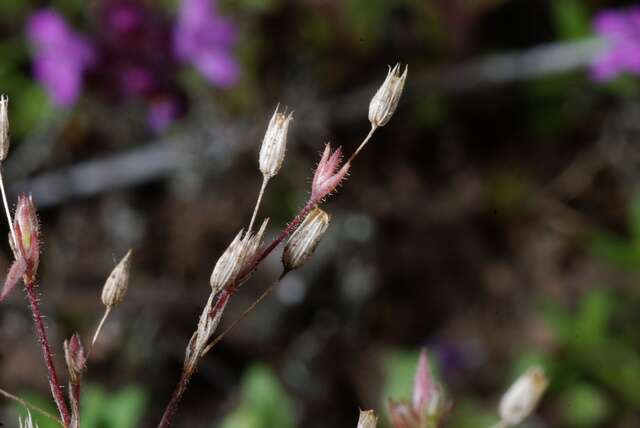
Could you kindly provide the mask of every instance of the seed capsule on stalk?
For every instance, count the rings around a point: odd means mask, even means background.
[[[408,69],[406,65],[404,72],[400,75],[400,64],[396,64],[392,69],[390,69],[385,80],[370,102],[368,116],[369,120],[374,127],[379,127],[383,126],[390,120],[396,109],[403,91]]]
[[[263,175],[268,179],[276,175],[282,166],[285,154],[288,130],[290,123],[293,119],[293,113],[286,114],[286,108],[283,113],[279,112],[279,105],[270,120],[268,127],[263,140],[259,156],[259,168]]]
[[[282,261],[286,272],[297,269],[303,265],[312,255],[328,227],[330,220],[330,216],[320,208],[317,207],[310,211],[301,224],[289,238],[283,252]]]
[[[9,149],[10,143],[10,131],[8,113],[8,106],[9,100],[6,95],[0,95],[0,162],[4,161],[7,157]]]
[[[132,250],[129,250],[120,262],[115,267],[107,279],[103,287],[101,298],[104,305],[110,308],[121,303],[127,290],[129,282],[131,260]]]
[[[502,398],[499,407],[499,413],[503,422],[510,426],[519,424],[533,411],[543,394],[548,385],[548,381],[542,368],[536,366],[529,369],[517,379],[505,393]]]

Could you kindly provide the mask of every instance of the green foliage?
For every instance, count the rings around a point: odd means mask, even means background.
[[[94,385],[89,385],[83,388],[81,406],[82,428],[133,428],[138,427],[147,402],[146,393],[138,386],[127,386],[116,392],[107,392],[104,388]],[[55,415],[58,415],[50,397],[28,394],[20,396]],[[40,428],[60,428],[56,423],[36,412],[31,411],[33,418]],[[23,407],[16,404],[16,409],[19,414],[26,415],[28,411]]]
[[[386,407],[388,398],[398,401],[401,400],[411,400],[414,378],[416,371],[419,355],[419,351],[415,350],[397,350],[389,353],[384,360],[384,385],[382,391],[382,406]]]
[[[587,383],[578,383],[567,389],[560,397],[559,400],[564,411],[563,415],[564,423],[568,426],[579,428],[585,428],[599,426],[605,422],[609,409],[610,405],[606,396],[600,389]]]
[[[293,409],[289,398],[276,377],[270,369],[262,365],[255,365],[247,371],[243,378],[240,393],[241,401],[235,410],[224,419],[221,428],[269,428],[274,427],[285,428],[294,427]]]
[[[590,32],[590,27],[589,14],[586,9],[584,0],[554,0],[549,3],[551,10],[557,33],[561,39],[578,39],[587,36]]]
[[[626,238],[601,229],[596,229],[591,233],[589,241],[589,247],[592,253],[619,267],[629,269],[637,269],[640,265],[640,194],[636,194],[631,200],[628,209],[627,218],[629,234]]]

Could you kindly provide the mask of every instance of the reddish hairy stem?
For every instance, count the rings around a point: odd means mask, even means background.
[[[45,328],[42,314],[39,305],[37,293],[37,285],[31,278],[25,278],[25,289],[29,302],[37,334],[41,347],[46,367],[48,372],[48,376],[51,392],[61,417],[64,426],[68,428],[70,421],[70,416],[64,399],[64,395],[58,378]]]
[[[171,426],[180,401],[194,372],[195,367],[192,368],[184,367],[182,371],[181,376],[169,402],[166,407],[162,418],[157,428],[167,428]],[[233,292],[228,290],[223,290],[208,316],[215,318],[219,313],[223,312]]]

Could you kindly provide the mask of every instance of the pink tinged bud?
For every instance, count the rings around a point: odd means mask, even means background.
[[[288,130],[290,123],[293,119],[292,113],[286,116],[286,108],[284,113],[279,113],[277,107],[270,121],[264,137],[259,156],[259,168],[263,175],[268,179],[276,175],[282,166],[285,155]]]
[[[2,290],[0,293],[0,302],[2,302],[10,293],[21,279],[26,272],[27,267],[26,263],[24,259],[20,257],[14,261],[8,273]]]
[[[27,265],[27,274],[34,275],[37,270],[39,259],[40,233],[40,229],[35,207],[31,196],[19,195],[14,221],[14,227],[17,243],[11,246],[16,249],[16,259],[21,257],[24,258]]]
[[[360,410],[359,419],[358,423],[357,428],[376,428],[377,424],[378,418],[373,410]]]
[[[350,166],[349,162],[340,168],[342,160],[342,152],[339,146],[332,154],[330,145],[328,143],[316,168],[312,182],[311,194],[311,198],[316,201],[320,200],[336,189],[338,186],[347,175]]]
[[[434,381],[431,368],[426,350],[423,349],[420,354],[417,371],[415,377],[412,401],[413,407],[420,415],[426,412],[429,406],[430,400],[436,396],[436,385]]]
[[[76,332],[69,340],[65,340],[63,344],[66,364],[69,372],[71,383],[76,385],[79,384],[83,373],[86,367],[86,355],[80,339]]]
[[[372,99],[369,106],[368,118],[372,125],[376,127],[384,126],[389,121],[396,109],[402,94],[408,70],[408,65],[400,76],[400,64],[396,64],[392,69],[390,69],[385,80]]]
[[[548,381],[542,368],[536,366],[529,369],[517,379],[505,393],[502,398],[499,407],[499,413],[503,422],[508,425],[518,425],[534,410],[548,385]]]
[[[410,406],[406,404],[390,401],[389,404],[389,412],[392,425],[393,428],[421,428],[418,416]]]
[[[8,105],[9,101],[7,95],[0,95],[0,162],[4,161],[8,154],[10,143],[10,131],[8,113]]]

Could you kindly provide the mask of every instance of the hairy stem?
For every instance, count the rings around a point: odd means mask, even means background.
[[[62,426],[63,426],[63,422],[58,418],[45,410],[34,404],[28,401],[16,396],[1,388],[0,389],[0,395],[1,395],[22,405],[41,414],[46,417]]]
[[[64,399],[64,395],[58,377],[54,363],[52,354],[47,336],[42,314],[39,305],[37,293],[37,285],[33,279],[25,278],[25,288],[32,314],[38,339],[42,350],[43,356],[48,373],[48,377],[53,397],[63,422],[63,426],[68,427],[70,420],[70,416]]]
[[[229,325],[226,329],[210,342],[207,346],[203,351],[201,355],[203,357],[219,342],[232,330],[251,312],[256,308],[258,304],[262,302],[274,289],[281,281],[288,271],[285,271],[278,279],[267,288],[263,292],[250,306],[246,308],[244,312]]]
[[[193,373],[192,371],[184,370],[181,375],[180,379],[176,387],[166,408],[161,421],[158,426],[158,428],[166,428],[170,427],[172,422],[179,403],[183,395],[187,388],[190,379]]]

